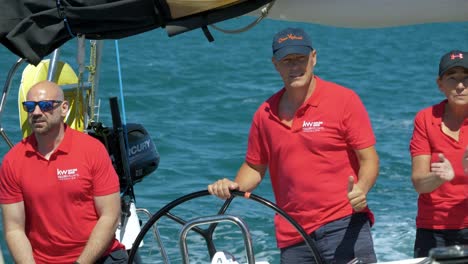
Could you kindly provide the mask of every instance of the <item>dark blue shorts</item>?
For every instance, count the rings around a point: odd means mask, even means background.
[[[109,255],[103,257],[96,262],[96,264],[127,264],[128,260],[128,255],[126,250],[125,249],[122,249],[111,252]]]
[[[455,245],[463,245],[468,244],[468,230],[467,228],[459,230],[438,230],[426,229],[418,228],[416,232],[416,238],[414,248],[414,254],[415,258],[424,257],[428,257],[430,249],[438,247],[443,247]]]
[[[310,236],[315,243],[321,255],[323,262],[328,263],[341,264],[347,263],[355,258],[359,259],[362,263],[373,263],[377,262],[370,229],[370,223],[367,214],[363,213],[358,213],[326,224],[315,231]],[[311,251],[306,244],[303,242],[286,248],[281,249],[281,263],[284,264],[311,264],[316,263]]]

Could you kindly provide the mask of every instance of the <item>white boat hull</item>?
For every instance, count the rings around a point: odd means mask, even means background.
[[[277,0],[274,4],[269,13],[268,17],[272,19],[291,21],[314,23],[333,26],[355,28],[373,28],[427,23],[444,22],[459,22],[468,21],[468,0]]]
[[[384,262],[378,262],[381,264],[417,264],[422,262],[425,258],[417,258],[415,259],[409,259],[396,261]]]

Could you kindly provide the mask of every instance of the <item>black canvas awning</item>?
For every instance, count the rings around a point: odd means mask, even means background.
[[[42,58],[78,34],[83,35],[88,39],[118,39],[134,35],[158,28],[165,28],[170,36],[178,34],[252,12],[273,0],[206,0],[202,1],[192,0],[55,0],[0,0],[0,43],[19,56],[28,60],[29,63],[36,65],[40,62]]]

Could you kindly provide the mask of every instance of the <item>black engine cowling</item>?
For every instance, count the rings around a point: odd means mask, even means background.
[[[156,146],[145,128],[141,124],[129,123],[126,128],[128,143],[127,154],[132,185],[143,180],[143,178],[155,171],[159,165],[160,157]],[[106,146],[116,171],[119,176],[121,189],[128,186],[128,181],[125,176],[120,147],[119,136],[114,132],[112,128],[103,127],[101,123],[94,123],[87,133],[98,139]]]

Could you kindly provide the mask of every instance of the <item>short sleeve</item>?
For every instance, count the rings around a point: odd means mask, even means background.
[[[6,156],[0,168],[0,204],[8,204],[15,203],[23,201],[23,195],[20,183],[20,181],[13,172],[9,158]]]
[[[431,155],[431,148],[429,143],[427,130],[424,111],[420,111],[416,116],[414,120],[414,124],[413,133],[410,142],[410,153],[412,157],[420,155]]]
[[[344,134],[347,143],[354,149],[363,149],[375,145],[376,141],[375,136],[373,132],[370,119],[365,107],[359,97],[355,92],[352,92],[347,103],[343,113],[343,124]]]
[[[101,196],[111,194],[120,191],[119,180],[111,161],[108,153],[102,143],[97,141],[96,145],[96,149],[94,149],[90,162],[93,162],[92,170],[93,176],[94,196]]]

